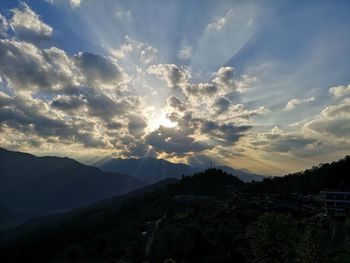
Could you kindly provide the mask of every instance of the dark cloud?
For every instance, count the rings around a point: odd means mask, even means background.
[[[37,90],[48,91],[48,90],[55,91],[63,90],[68,87],[74,86],[73,69],[67,56],[64,51],[54,48],[45,49],[41,50],[32,44],[25,42],[20,42],[15,40],[1,39],[0,42],[0,75],[7,81],[10,86],[16,90],[28,90],[33,91]]]
[[[259,139],[251,141],[252,146],[263,150],[267,152],[276,152],[285,153],[289,152],[295,154],[301,151],[305,151],[309,147],[318,143],[318,141],[314,138],[307,137],[301,133],[287,133],[275,127],[270,133],[259,134]]]
[[[56,115],[48,110],[47,105],[41,101],[26,97],[21,96],[17,96],[11,99],[10,103],[5,104],[0,107],[0,124],[14,129],[18,132],[24,133],[28,138],[33,135],[38,136],[44,139],[52,139],[56,138],[60,140],[60,143],[73,143],[71,142],[81,143],[88,147],[100,147],[105,146],[105,143],[96,137],[92,127],[86,123],[80,123],[78,122],[74,123],[61,119]]]
[[[203,96],[208,97],[216,95],[217,91],[218,93],[218,88],[215,84],[209,83],[200,83],[196,84],[186,85],[185,90],[186,95],[191,96],[198,97]]]
[[[106,126],[108,130],[117,130],[123,127],[123,124],[121,122],[115,121],[110,121],[108,122],[107,122]]]
[[[80,70],[81,71],[84,82],[85,85],[95,87],[104,86],[108,86],[114,88],[118,88],[125,79],[125,74],[115,61],[107,57],[101,55],[85,52],[80,52],[74,56],[75,63]]]
[[[58,95],[52,100],[51,105],[54,108],[65,111],[73,111],[78,109],[82,107],[85,103],[83,96],[74,96]]]
[[[213,105],[216,110],[218,114],[220,114],[227,111],[229,109],[231,102],[227,99],[223,97],[220,97],[216,99]]]
[[[145,143],[150,145],[155,148],[155,150],[162,152],[171,153],[179,153],[177,154],[192,152],[197,152],[205,150],[211,148],[209,145],[203,142],[196,141],[193,137],[188,136],[176,128],[169,128],[160,126],[158,130],[148,134],[145,138]]]
[[[181,112],[186,110],[184,109],[186,109],[184,104],[177,98],[174,96],[172,96],[167,99],[167,103],[168,105],[176,110],[180,111]]]
[[[130,118],[129,116],[128,126],[128,130],[130,134],[136,137],[141,137],[145,132],[145,128],[147,127],[147,123],[146,122],[143,118],[136,116],[131,116]]]
[[[230,144],[234,143],[238,141],[240,137],[242,137],[244,132],[245,132],[252,128],[252,126],[246,125],[236,126],[236,125],[232,123],[224,124],[218,124],[212,121],[202,121],[201,128],[202,133],[211,135],[214,139],[215,138],[223,143],[227,143]]]
[[[111,96],[101,91],[94,90],[90,90],[85,96],[87,103],[86,105],[88,110],[88,114],[92,116],[98,117],[102,119],[107,121],[114,117],[118,117],[129,112],[133,110],[133,106],[128,100],[124,98],[117,100]]]

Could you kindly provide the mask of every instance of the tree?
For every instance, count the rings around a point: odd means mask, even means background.
[[[273,262],[295,262],[298,239],[300,237],[297,230],[297,221],[292,218],[291,216],[283,214],[277,214],[267,213],[258,218],[247,230],[247,235],[250,242],[251,250],[256,259],[260,262],[272,263]]]

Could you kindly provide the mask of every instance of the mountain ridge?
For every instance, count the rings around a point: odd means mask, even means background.
[[[175,178],[180,179],[184,175],[189,175],[198,172],[203,171],[208,168],[195,167],[182,163],[173,163],[163,159],[149,158],[133,158],[129,159],[113,158],[94,164],[102,170],[106,171],[122,173],[127,173],[136,178],[145,180],[149,183],[153,183],[168,178]],[[267,177],[255,174],[248,171],[246,169],[242,170],[222,165],[218,166],[214,166],[211,168],[218,168],[237,177],[244,182],[256,181],[260,181]]]
[[[125,193],[147,185],[142,181],[126,175],[102,171],[96,167],[87,166],[73,159],[65,157],[56,157],[50,156],[38,157],[34,155],[20,152],[15,152],[0,148],[0,202],[11,211],[25,216],[27,219],[33,217],[56,212],[69,210],[88,205],[102,199]],[[18,224],[20,221],[15,220]]]

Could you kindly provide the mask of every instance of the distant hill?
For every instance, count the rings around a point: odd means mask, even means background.
[[[267,176],[258,175],[250,172],[246,170],[235,169],[227,166],[217,166],[214,168],[220,169],[224,171],[229,174],[231,174],[237,177],[244,182],[258,181],[262,181]]]
[[[132,198],[141,197],[146,194],[156,190],[164,189],[170,185],[175,184],[180,181],[176,179],[165,179],[154,184],[148,185],[123,195],[119,195],[108,198],[102,200],[82,208],[74,209],[67,212],[58,213],[52,214],[46,216],[35,218],[17,226],[0,230],[0,244],[6,242],[15,238],[19,236],[24,233],[30,232],[34,232],[38,229],[40,229],[48,225],[54,225],[58,224],[66,219],[73,218],[78,215],[83,214],[93,214],[97,211],[105,211],[111,209],[117,209],[121,205],[127,200]],[[18,219],[18,215],[17,213],[15,219]],[[0,209],[4,208],[0,204]],[[5,212],[13,212],[7,210]],[[0,220],[2,220],[1,216]]]
[[[172,163],[162,159],[149,158],[133,159],[127,159],[113,158],[96,164],[96,166],[105,171],[114,172],[125,174],[128,174],[138,179],[145,181],[149,183],[154,183],[161,180],[169,178],[175,178],[180,179],[182,175],[189,175],[201,171],[206,170],[203,168],[195,167],[180,163]],[[260,181],[265,177],[258,175],[245,171],[236,169],[226,166],[219,166],[213,168],[218,168],[224,171],[237,177],[241,180],[245,182],[249,182],[253,180]]]
[[[246,185],[245,191],[249,192],[266,193],[316,193],[326,189],[346,191],[350,191],[350,156],[346,156],[345,158],[335,162],[323,164],[321,164],[310,169],[300,172],[291,174],[281,177],[267,178],[260,182]]]
[[[175,199],[180,195],[195,195],[211,202],[215,202],[215,197],[228,186],[239,189],[244,183],[238,179],[222,171],[215,169],[210,169],[184,178],[179,181],[173,180],[167,180],[131,193],[123,197],[116,197],[79,210],[71,216],[59,222],[55,221],[48,225],[42,222],[42,226],[22,230],[23,226],[18,226],[19,230],[23,235],[0,244],[0,262],[7,262],[118,262],[144,262],[145,246],[149,239],[150,231],[154,231],[153,225],[167,214],[171,215],[179,207]],[[215,220],[208,221],[216,227],[221,226],[223,221],[226,225],[229,221],[221,215]],[[213,253],[213,247],[203,251],[197,262],[206,262],[201,259],[206,258],[208,252]],[[201,241],[203,237],[198,235],[191,228],[187,228],[188,234]],[[213,242],[220,240],[216,236],[218,232],[214,227],[210,236]],[[228,235],[223,241],[233,240],[234,235]],[[11,229],[6,231],[4,235],[11,235]],[[189,243],[191,249],[194,240]],[[164,262],[157,260],[149,262]],[[236,224],[238,229],[241,224]]]
[[[350,156],[336,162],[320,165],[299,173],[264,180],[260,183],[244,183],[240,180],[219,169],[210,169],[187,176],[178,181],[167,180],[155,185],[146,187],[124,196],[107,199],[75,212],[69,217],[54,223],[39,225],[26,231],[22,229],[21,236],[0,242],[0,262],[114,262],[167,262],[170,257],[177,262],[315,262],[349,262],[350,254],[348,247],[349,234],[344,223],[339,223],[339,218],[333,222],[331,217],[319,217],[312,213],[281,211],[272,209],[267,212],[260,208],[244,207],[240,208],[231,205],[233,194],[239,192],[291,193],[295,192],[314,193],[326,188],[344,190],[350,190]],[[0,237],[11,233],[11,229],[0,233]],[[336,230],[339,237],[334,238]],[[271,247],[277,248],[271,252]]]
[[[10,151],[0,148],[0,203],[1,215],[0,228],[10,224],[12,222],[15,224],[34,216],[68,210],[88,205],[99,200],[113,196],[126,193],[146,185],[143,181],[134,178],[126,175],[108,172],[104,172],[97,168],[84,165],[72,159],[55,157],[37,157],[30,154]]]

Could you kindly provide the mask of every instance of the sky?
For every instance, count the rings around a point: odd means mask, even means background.
[[[149,0],[145,1],[79,0],[42,0],[24,1],[2,0],[0,6],[0,147],[42,155],[68,156],[89,164],[111,157],[128,158],[154,157],[205,167],[211,162],[249,170],[256,173],[268,175],[281,175],[305,169],[321,163],[337,160],[350,154],[350,1],[326,1],[270,0],[258,1],[224,1],[204,0],[175,1]]]

